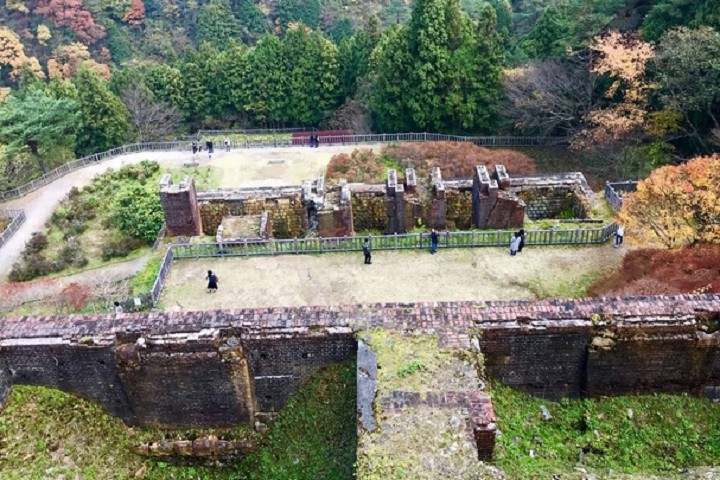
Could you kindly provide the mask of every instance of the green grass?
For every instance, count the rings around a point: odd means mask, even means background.
[[[501,434],[496,449],[495,462],[512,479],[549,479],[554,474],[576,474],[575,467],[582,467],[595,474],[622,473],[660,474],[676,472],[678,468],[718,465],[720,452],[720,406],[703,399],[682,395],[649,395],[553,402],[537,399],[496,384],[491,392]],[[554,417],[548,421],[542,420],[540,405],[545,405]],[[584,458],[581,465],[578,461],[582,450]],[[534,457],[529,456],[532,449]]]
[[[184,175],[192,177],[195,183],[196,190],[201,191],[219,188],[222,177],[222,170],[216,167],[208,166],[200,167],[163,168],[157,176],[156,180],[158,180],[162,174],[169,173],[172,175],[173,183],[175,184],[179,183]]]
[[[96,405],[60,391],[41,387],[15,386],[0,417],[0,478],[8,480],[59,478],[134,480],[136,472],[145,470],[145,480],[242,480],[339,480],[352,479],[356,447],[355,428],[355,362],[349,361],[329,367],[312,378],[303,386],[269,427],[268,435],[259,441],[259,449],[231,468],[221,469],[170,466],[166,463],[143,459],[131,453],[129,448],[137,443],[165,438],[194,438],[199,435],[213,433],[224,439],[237,439],[255,435],[246,427],[224,430],[165,431],[127,428],[121,421],[106,414]]]
[[[165,254],[165,248],[159,248],[152,253],[143,270],[133,277],[131,283],[133,295],[140,295],[149,292],[152,288],[156,279]]]

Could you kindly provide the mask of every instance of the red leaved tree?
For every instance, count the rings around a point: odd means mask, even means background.
[[[105,38],[106,34],[104,27],[96,23],[90,12],[84,8],[81,0],[38,0],[34,13],[42,15],[55,26],[68,28],[73,31],[79,40],[86,45],[91,45],[95,43],[99,40]]]

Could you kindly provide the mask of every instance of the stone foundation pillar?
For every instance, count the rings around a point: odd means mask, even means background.
[[[176,236],[180,235],[189,236],[197,236],[201,234],[202,230],[202,225],[194,182],[189,176],[184,176],[179,185],[173,185],[170,174],[164,174],[160,181],[160,196],[164,214],[167,233],[168,236]]]
[[[321,237],[337,237],[352,236],[354,232],[351,193],[349,187],[345,181],[341,180],[339,203],[338,205],[334,205],[329,209],[318,211],[318,235]]]
[[[447,205],[445,187],[442,180],[441,171],[439,167],[434,167],[432,171],[431,183],[432,185],[432,198],[430,202],[430,209],[428,213],[428,225],[430,228],[441,229],[445,229],[447,220]]]
[[[496,180],[491,180],[486,167],[484,166],[478,166],[474,169],[473,176],[472,201],[472,225],[479,228],[488,228],[488,220],[497,201],[498,195],[498,184]]]
[[[395,169],[389,169],[386,184],[386,209],[388,217],[386,232],[387,234],[400,233],[406,232],[405,217],[405,190],[403,184],[398,183],[397,178],[397,173]]]

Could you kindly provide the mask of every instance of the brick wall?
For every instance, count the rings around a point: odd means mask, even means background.
[[[546,397],[617,394],[664,391],[714,394],[720,391],[720,331],[710,333],[720,318],[720,294],[527,302],[444,302],[318,307],[270,308],[199,312],[172,312],[54,317],[3,318],[0,322],[0,380],[0,387],[11,382],[55,387],[100,403],[110,412],[133,424],[157,423],[178,426],[196,426],[245,421],[254,414],[276,411],[306,377],[327,363],[355,357],[354,331],[375,327],[438,335],[440,346],[469,349],[475,342],[485,357],[486,373],[519,389]]]

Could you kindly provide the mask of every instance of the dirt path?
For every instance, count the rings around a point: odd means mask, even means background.
[[[201,166],[209,165],[219,167],[222,172],[221,187],[246,187],[284,185],[300,185],[303,180],[315,178],[322,172],[334,153],[353,150],[357,146],[313,148],[303,147],[295,147],[272,149],[263,148],[236,150],[230,152],[216,151],[211,160],[204,153],[196,156]],[[116,168],[146,160],[156,161],[163,167],[179,167],[193,158],[191,152],[142,152],[118,157],[74,171],[24,197],[0,204],[0,208],[11,209],[21,209],[25,211],[27,220],[0,252],[0,280],[6,280],[12,264],[16,262],[25,244],[33,232],[40,231],[69,190],[74,186],[80,188],[89,184],[93,177],[111,168]],[[284,159],[285,163],[275,163]]]
[[[424,251],[374,252],[372,265],[363,265],[362,254],[332,254],[251,258],[188,260],[176,261],[173,265],[161,300],[166,310],[202,310],[247,307],[324,305],[378,302],[396,302],[534,299],[538,297],[577,295],[601,272],[619,265],[625,253],[625,249],[614,249],[609,244],[597,247],[573,248],[529,248],[516,257],[510,257],[504,249],[486,248],[442,250],[433,256]],[[206,294],[204,277],[209,268],[219,275],[219,291],[215,294]]]

